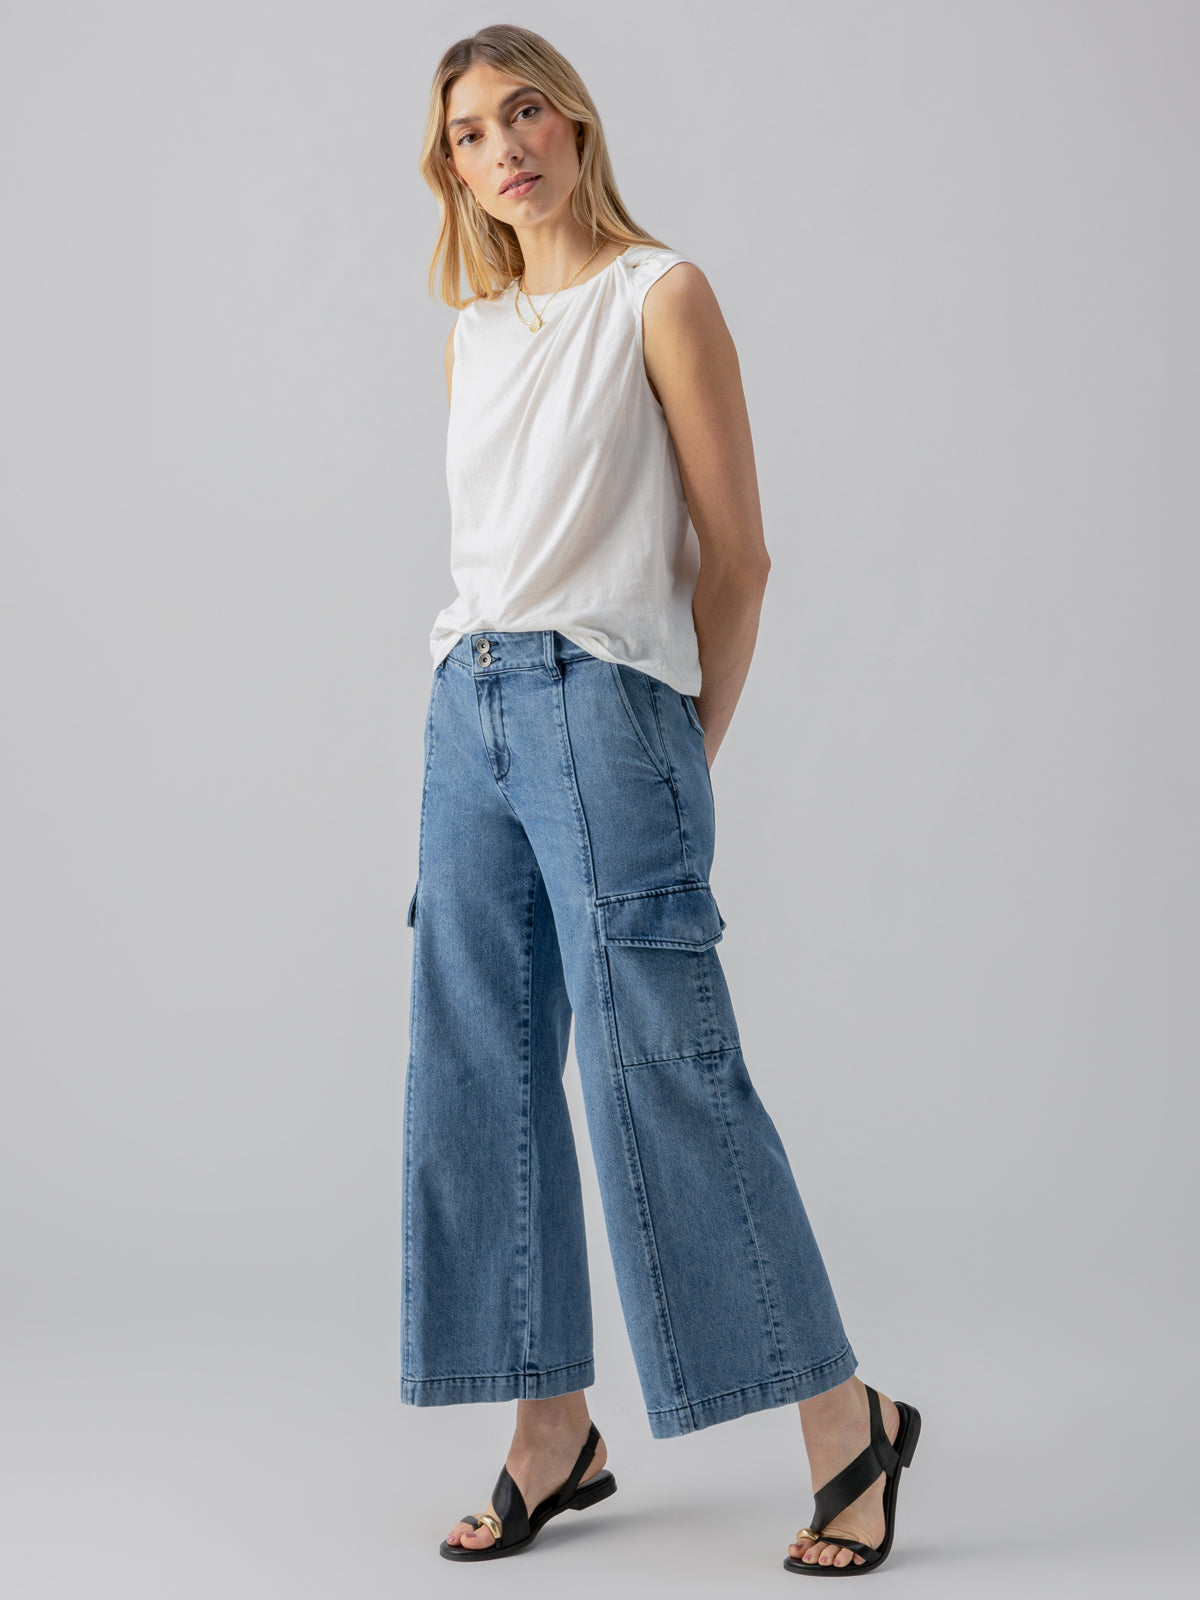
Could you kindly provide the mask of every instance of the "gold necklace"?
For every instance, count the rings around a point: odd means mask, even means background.
[[[537,312],[524,285],[524,270],[519,281],[517,293],[514,297],[514,308],[523,324],[532,332],[538,331],[543,325],[543,314]],[[607,241],[603,239],[592,253],[560,288],[551,294],[550,300],[569,285],[590,262]],[[522,291],[536,320],[532,323],[527,322],[519,311],[519,296]],[[549,299],[543,309],[543,313],[550,303]]]

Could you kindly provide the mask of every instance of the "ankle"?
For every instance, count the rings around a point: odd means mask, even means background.
[[[534,1401],[518,1401],[513,1444],[518,1449],[535,1449],[557,1445],[568,1439],[575,1441],[589,1429],[590,1421],[586,1400],[581,1390],[575,1394]]]
[[[806,1437],[820,1438],[834,1432],[842,1432],[860,1428],[863,1422],[869,1419],[869,1398],[864,1384],[853,1374],[849,1379],[831,1389],[798,1403],[802,1426]]]

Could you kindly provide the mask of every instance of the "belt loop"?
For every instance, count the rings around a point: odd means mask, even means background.
[[[556,630],[543,630],[544,661],[548,672],[553,676],[561,676],[561,665],[557,658],[556,647]]]

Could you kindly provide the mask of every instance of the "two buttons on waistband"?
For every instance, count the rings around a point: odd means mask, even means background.
[[[480,666],[487,667],[492,659],[491,652],[491,643],[486,637],[475,640],[475,648],[478,653],[477,660]]]

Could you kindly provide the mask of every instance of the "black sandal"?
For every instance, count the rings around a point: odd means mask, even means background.
[[[884,1561],[891,1548],[895,1524],[895,1506],[900,1472],[911,1463],[922,1424],[918,1410],[906,1403],[895,1401],[901,1420],[895,1443],[889,1441],[883,1423],[878,1392],[866,1384],[870,1410],[871,1441],[857,1457],[815,1494],[813,1524],[797,1532],[796,1543],[803,1539],[821,1540],[848,1548],[863,1558],[863,1565],[853,1562],[841,1567],[804,1562],[789,1555],[782,1562],[788,1571],[807,1574],[838,1576],[870,1572]],[[855,1540],[821,1533],[821,1526],[836,1519],[837,1515],[874,1484],[882,1470],[887,1476],[882,1500],[886,1526],[882,1543],[877,1549]]]
[[[519,1552],[531,1544],[546,1521],[567,1509],[581,1510],[616,1493],[617,1483],[611,1470],[604,1468],[580,1487],[580,1480],[595,1454],[601,1435],[593,1422],[588,1435],[569,1477],[561,1487],[543,1500],[529,1513],[520,1490],[506,1466],[502,1467],[491,1498],[497,1514],[469,1514],[459,1520],[477,1528],[483,1523],[488,1526],[496,1542],[491,1546],[473,1549],[443,1540],[439,1548],[441,1556],[452,1560],[471,1561],[505,1557]]]

